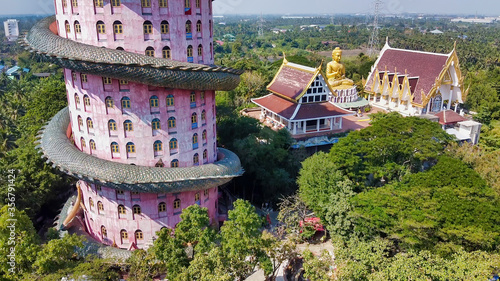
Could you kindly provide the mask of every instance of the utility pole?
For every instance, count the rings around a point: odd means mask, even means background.
[[[374,3],[374,15],[373,28],[369,43],[369,49],[368,54],[370,57],[376,55],[378,51],[379,41],[378,36],[379,38],[379,29],[378,22],[380,14],[380,10],[383,3],[382,0],[375,0]]]
[[[263,24],[264,22],[263,17],[261,12],[260,18],[258,24],[258,37],[261,38],[264,36]]]

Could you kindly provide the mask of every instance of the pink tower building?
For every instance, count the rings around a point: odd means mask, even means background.
[[[78,185],[78,200],[63,224],[67,226],[77,216],[92,237],[103,243],[128,249],[148,247],[154,240],[156,232],[165,227],[172,228],[179,222],[182,209],[194,204],[206,207],[213,224],[224,218],[218,215],[218,186],[241,174],[242,170],[238,157],[226,149],[218,149],[216,145],[216,125],[215,90],[232,90],[239,82],[239,71],[213,66],[212,0],[55,0],[56,16],[42,20],[26,36],[25,43],[28,48],[63,66],[69,106],[52,119],[40,135],[40,148],[46,158],[61,170],[80,179]]]

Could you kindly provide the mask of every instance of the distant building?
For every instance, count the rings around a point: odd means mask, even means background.
[[[5,21],[4,22],[4,26],[5,34],[9,42],[10,41],[15,41],[18,39],[19,35],[19,33],[18,20],[14,19],[9,19]]]
[[[267,88],[270,94],[263,97],[252,99],[252,102],[259,106],[261,110],[260,115],[261,122],[277,129],[286,128],[294,138],[298,139],[306,137],[316,137],[320,135],[326,135],[343,131],[343,117],[354,115],[354,112],[344,109],[333,102],[336,94],[326,80],[321,72],[321,66],[317,68],[313,68],[289,62],[285,58],[282,65],[272,81]]]
[[[444,33],[443,32],[437,29],[430,31],[431,34],[439,35]]]

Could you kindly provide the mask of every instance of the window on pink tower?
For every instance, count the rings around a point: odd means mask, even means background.
[[[162,8],[168,8],[168,0],[159,0],[159,7]]]
[[[140,230],[137,230],[135,233],[136,244],[137,243],[138,243],[144,239],[143,234],[144,233]]]
[[[206,112],[204,109],[201,114],[201,117],[202,125],[206,125]]]
[[[162,203],[159,203],[158,207],[158,211],[159,213],[166,212],[166,203],[164,202],[160,202]]]
[[[156,135],[159,131],[160,129],[161,131],[161,126],[160,119],[156,118],[152,120],[151,125],[153,133],[153,135]]]
[[[78,94],[76,92],[74,96],[75,104],[75,108],[78,109],[79,109],[80,105],[80,99]]]
[[[106,40],[106,30],[105,25],[103,21],[98,21],[96,25],[97,33],[98,40]]]
[[[93,134],[94,132],[94,128],[92,119],[89,116],[86,121],[87,124],[88,134]]]
[[[171,107],[175,105],[175,100],[173,95],[171,94],[169,94],[166,99],[166,103],[168,107]]]
[[[207,199],[209,196],[209,189],[205,189],[204,191],[204,195]]]
[[[210,59],[213,59],[213,45],[214,44],[210,43]]]
[[[209,11],[209,15],[213,14],[212,13],[212,1],[214,0],[208,0]]]
[[[107,237],[107,230],[105,226],[101,226],[101,236],[102,240],[106,239]]]
[[[196,31],[200,36],[202,32],[202,24],[201,20],[198,20],[196,24]],[[199,35],[198,37],[200,37]]]
[[[158,140],[154,142],[153,147],[154,151],[154,155],[157,156],[163,155],[163,145],[161,141],[159,140]]]
[[[101,201],[98,201],[97,204],[98,214],[102,214],[104,213],[104,209],[103,204]]]
[[[200,193],[198,192],[196,193],[195,194],[195,198],[194,196],[195,202],[199,204],[200,198]]]
[[[207,131],[205,130],[203,130],[202,135],[202,139],[203,145],[206,145],[207,143]]]
[[[121,0],[111,0],[111,6],[114,7],[120,7],[121,5]]]
[[[210,19],[209,22],[209,27],[210,37],[213,37],[212,25],[212,21]]]
[[[81,146],[81,150],[84,150],[86,147],[86,143],[84,138],[82,136],[80,140]]]
[[[94,6],[97,8],[103,8],[103,0],[94,0]]]
[[[78,125],[79,131],[83,132],[83,120],[81,116],[79,116],[77,117],[78,123]]]
[[[159,168],[163,168],[164,167],[164,163],[163,163],[162,159],[158,159],[160,160],[155,164],[155,167]]]
[[[179,163],[178,159],[173,159],[171,162],[171,168],[175,168],[179,167]]]
[[[125,243],[129,242],[128,239],[128,232],[126,230],[122,229],[120,232],[121,244],[125,244]]]
[[[195,153],[193,157],[193,164],[194,166],[198,166],[199,164],[199,154],[197,153]]]
[[[119,21],[115,21],[113,24],[113,28],[114,40],[123,40],[124,37],[123,32],[123,24]]]
[[[129,137],[132,136],[133,129],[133,125],[132,121],[128,120],[126,120],[125,122],[124,120],[123,126],[124,124],[124,129],[125,137]]]
[[[184,0],[185,8],[184,6],[185,15],[190,15],[192,14],[191,9],[191,3],[190,1],[192,0]]]
[[[127,154],[127,158],[135,157],[136,150],[135,145],[133,142],[128,142],[126,145]]]
[[[129,97],[123,97],[121,100],[122,109],[129,109],[131,106],[131,102]]]
[[[153,96],[151,96],[149,101],[150,105],[150,109],[151,113],[158,113],[160,112],[159,107],[159,98],[155,95]]]
[[[199,63],[203,63],[203,46],[200,44],[198,47],[197,53],[198,55],[198,61]]]
[[[193,149],[197,149],[198,147],[198,135],[196,132],[194,135],[193,133],[192,142],[192,147]]]
[[[116,121],[115,121],[112,119],[108,121],[108,125],[109,135],[112,136],[116,136],[117,134],[117,125]]]
[[[95,141],[91,139],[89,143],[90,149],[90,154],[92,154],[92,152],[96,150],[96,146]]]
[[[205,105],[205,91],[201,91],[200,96],[200,100],[202,105]]]
[[[119,205],[118,208],[118,218],[125,218],[126,216],[126,209],[124,205]]]
[[[153,47],[147,47],[145,51],[145,55],[150,57],[154,57],[155,55],[155,51]]]
[[[90,211],[93,211],[94,205],[93,199],[90,197],[89,198],[89,207]]]
[[[188,21],[186,21],[185,27],[186,35],[186,39],[192,39],[192,23],[189,19]]]
[[[173,203],[173,209],[176,210],[180,209],[181,204],[181,200],[179,199],[175,199]]]
[[[168,21],[162,21],[160,25],[160,30],[162,35],[162,39],[167,39],[167,37],[166,35],[170,34],[169,33],[169,25]]]
[[[178,151],[178,142],[176,138],[172,138],[169,142],[169,146],[170,152],[171,155],[177,153]]]
[[[112,158],[119,158],[120,153],[119,148],[119,146],[117,142],[112,142],[110,148],[111,148]]]
[[[197,118],[197,114],[195,113],[193,113],[191,118],[192,128],[193,129],[197,128],[198,127]]]
[[[162,53],[162,57],[166,59],[170,59],[171,57],[171,51],[170,47],[166,46],[164,48],[163,46]]]
[[[193,48],[190,44],[187,48],[187,61],[192,63],[194,61],[193,58]]]
[[[143,24],[143,28],[144,40],[147,40],[152,39],[153,33],[153,26],[151,22],[149,21],[145,21]]]
[[[84,111],[89,112],[91,109],[91,101],[89,96],[88,95],[84,95],[84,99],[83,97],[84,103]]]
[[[69,38],[69,33],[70,35],[71,31],[70,25],[68,21],[65,21],[65,28],[66,38]]]
[[[81,39],[81,26],[79,22],[77,21],[75,21],[74,24],[75,37],[77,40]]]
[[[208,152],[206,148],[203,152],[203,163],[208,163]]]
[[[168,120],[168,126],[169,132],[171,132],[175,131],[176,125],[176,118],[172,116]]]

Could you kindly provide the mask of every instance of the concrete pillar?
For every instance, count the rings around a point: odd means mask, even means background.
[[[342,129],[342,117],[340,117],[339,125],[339,129]]]
[[[317,132],[321,131],[320,130],[320,119],[315,120],[317,121]]]
[[[300,121],[303,123],[301,123],[303,126],[303,132],[305,135],[306,131],[306,123],[307,125],[306,121]]]
[[[335,117],[330,118],[330,130],[333,130],[333,126],[334,118]]]

